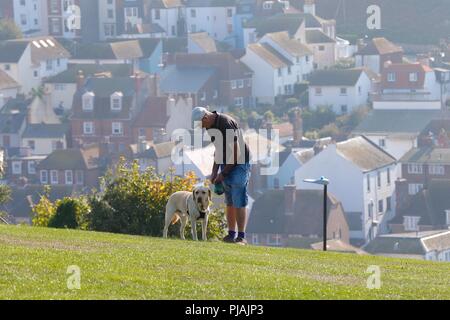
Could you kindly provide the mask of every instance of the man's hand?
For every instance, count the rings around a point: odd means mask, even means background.
[[[211,183],[213,183],[214,185],[216,178],[217,180],[218,174],[214,172],[213,172],[210,177],[210,179]]]
[[[225,178],[222,173],[220,174],[216,177],[216,178],[213,183],[216,184],[222,183],[225,179]]]

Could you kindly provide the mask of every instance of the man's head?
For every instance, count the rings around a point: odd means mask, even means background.
[[[193,109],[192,114],[192,119],[194,123],[194,125],[197,124],[201,123],[201,127],[207,129],[209,129],[214,125],[216,118],[215,114],[209,111],[205,108],[199,107],[197,107]]]

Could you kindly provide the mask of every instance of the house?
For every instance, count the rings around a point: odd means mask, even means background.
[[[270,190],[266,192],[260,197],[255,200],[249,218],[247,230],[250,243],[254,245],[279,246],[297,246],[306,247],[298,243],[310,244],[315,243],[323,239],[323,192],[318,190],[296,190],[295,186],[286,186],[282,190]],[[327,199],[328,218],[327,225],[327,239],[338,239],[349,244],[349,227],[346,220],[344,208],[339,200],[335,196],[330,193]]]
[[[420,148],[413,148],[400,159],[401,171],[401,177],[407,181],[408,185],[408,194],[413,195],[425,188],[434,180],[439,179],[450,179],[450,149],[436,146],[425,146]]]
[[[290,150],[284,152],[280,154],[280,167],[278,171],[275,175],[268,176],[268,189],[278,189],[282,188],[286,185],[291,185],[295,183],[295,173],[297,169],[298,169],[308,161],[314,157],[315,155],[314,149],[310,149]]]
[[[79,39],[81,36],[82,23],[81,16],[81,0],[51,0],[47,1],[42,1],[42,5],[43,11],[42,16],[46,18],[43,21],[43,28],[46,34],[57,38],[74,39]]]
[[[53,124],[40,123],[36,124],[27,124],[21,138],[21,147],[30,147],[32,155],[48,155],[57,150],[61,150],[67,148],[67,140],[69,127],[65,124]]]
[[[200,32],[196,33],[190,33],[188,36],[188,53],[194,54],[198,54],[213,53],[218,52],[218,51],[215,40],[209,36],[206,32]]]
[[[218,82],[218,76],[215,68],[207,66],[202,67],[170,65],[168,66],[162,71],[161,76],[160,89],[162,94],[177,97],[192,98],[194,105],[205,107],[211,105],[218,105],[219,101]]]
[[[303,44],[294,38],[290,37],[287,31],[267,34],[257,43],[250,44],[245,55],[241,60],[244,63],[254,72],[253,83],[253,94],[259,103],[274,103],[276,96],[293,95],[296,84],[306,79],[306,77],[313,69],[313,59],[312,52]]]
[[[354,130],[352,133],[353,136],[363,135],[379,146],[398,160],[401,158],[410,150],[418,147],[419,139],[423,131],[429,132],[425,130],[432,120],[441,118],[442,116],[440,112],[436,110],[372,110],[369,114]]]
[[[104,143],[108,145],[109,153],[117,155],[125,152],[129,145],[133,143],[133,124],[137,116],[140,112],[145,101],[150,94],[150,78],[144,74],[137,74],[130,77],[98,78],[90,78],[83,82],[80,78],[78,82],[79,86],[73,100],[72,114],[69,119],[70,120],[72,139],[72,145],[76,147],[88,144],[100,144]]]
[[[0,3],[0,18],[9,19],[15,22],[18,27],[25,36],[33,36],[45,34],[45,30],[43,30],[45,19],[43,15],[43,4],[39,1],[34,1],[32,6],[30,3],[27,6],[23,1],[13,0],[2,0]]]
[[[133,125],[134,135],[134,141],[139,142],[140,140],[157,142],[158,141],[166,141],[170,140],[175,130],[182,129],[190,130],[192,127],[192,119],[191,121],[193,107],[192,103],[192,99],[188,98],[178,97],[177,99],[165,96],[159,97],[151,96],[146,101],[141,111],[137,117]]]
[[[367,106],[369,101],[369,94],[372,88],[372,78],[371,73],[362,68],[356,68],[354,69],[330,70],[320,70],[316,71],[309,76],[309,107],[314,110],[322,106],[329,106],[336,114],[345,114],[350,113],[356,109],[363,106]]]
[[[44,155],[33,155],[31,148],[27,147],[21,147],[17,148],[9,148],[6,150],[7,168],[5,175],[9,185],[24,186],[30,184],[35,184],[39,183],[39,179],[38,174],[36,168],[39,163],[47,157]]]
[[[186,32],[186,27],[185,8],[182,0],[152,0],[150,5],[150,9],[151,21],[156,24],[160,26],[165,32],[168,37],[177,37],[184,36]]]
[[[69,52],[57,41],[51,37],[40,37],[36,38],[29,38],[5,41],[0,44],[0,69],[4,71],[8,76],[21,85],[19,92],[28,95],[34,88],[38,88],[44,79],[55,75],[67,69],[68,59],[70,56]]]
[[[330,67],[336,64],[336,40],[332,38],[326,34],[321,30],[306,30],[306,44],[312,51],[314,55],[314,69],[325,69]]]
[[[428,66],[420,63],[393,63],[387,61],[381,73],[380,92],[372,97],[373,103],[373,108],[381,110],[404,109],[413,110],[418,109],[425,110],[438,110],[442,108],[441,84],[437,81],[437,76],[434,70]]]
[[[233,19],[236,12],[236,0],[224,0],[220,1],[208,0],[186,0],[186,24],[188,33],[205,32],[215,40],[229,42],[234,48],[235,44],[233,25]]]
[[[127,64],[76,64],[74,65],[70,65],[67,70],[47,79],[44,84],[45,92],[49,93],[49,98],[54,109],[67,112],[71,110],[73,102],[73,98],[77,88],[77,80],[80,73],[81,72],[85,78],[96,77],[125,77],[130,75],[133,73],[133,69],[131,65]]]
[[[144,145],[139,146],[135,153],[134,158],[138,160],[140,170],[144,171],[150,167],[154,168],[157,174],[162,175],[168,175],[173,167],[172,156],[173,149],[175,148],[175,143],[171,142],[164,142],[160,143],[149,143],[151,144],[144,143]]]
[[[253,95],[252,97],[253,85],[252,81],[253,71],[240,61],[235,59],[230,53],[189,54],[180,53],[175,56],[175,62],[177,66],[186,67],[210,67],[215,69],[216,74],[218,81],[218,85],[215,89],[217,90],[218,98],[215,104],[219,106],[230,106],[247,107],[253,105]]]
[[[245,49],[246,45],[244,42],[244,27],[245,23],[253,18],[258,6],[257,1],[251,0],[241,0],[237,2],[236,13],[233,20],[233,26],[235,37],[235,47],[238,49]]]
[[[403,56],[404,52],[402,48],[394,44],[385,38],[374,38],[367,43],[368,44],[363,44],[355,55],[355,67],[366,67],[370,69],[374,72],[381,74],[385,65],[386,61],[391,61],[393,63],[403,63]]]
[[[17,94],[19,91],[21,86],[3,70],[0,70],[0,109],[6,103],[8,99],[15,98],[16,98]]]
[[[389,257],[402,258],[407,258],[431,261],[443,261],[450,262],[450,230],[438,230],[436,231],[426,231],[420,232],[398,233],[386,235],[382,235],[378,237],[364,248],[370,254]]]
[[[346,211],[346,215],[350,230],[350,236],[352,243],[360,245],[371,241],[379,234],[387,233],[388,229],[387,223],[395,214],[394,192],[396,176],[396,159],[368,139],[363,136],[359,136],[333,145],[329,145],[321,152],[298,169],[295,173],[295,183],[298,190],[322,189],[317,185],[305,183],[304,180],[324,176],[330,179],[329,191],[339,198]]]
[[[74,186],[80,189],[89,188],[99,188],[99,178],[103,172],[102,162],[100,156],[100,149],[98,145],[89,145],[82,148],[67,149],[54,151],[46,158],[39,163],[36,168],[39,174],[39,181],[41,185]]]

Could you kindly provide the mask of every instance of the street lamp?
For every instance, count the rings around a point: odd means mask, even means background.
[[[324,187],[324,191],[323,208],[323,251],[327,251],[327,192],[328,186],[330,182],[328,179],[322,176],[321,178],[316,180],[312,179],[304,179],[303,181],[306,183],[316,184],[325,186]]]

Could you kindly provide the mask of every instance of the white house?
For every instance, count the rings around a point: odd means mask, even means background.
[[[306,43],[309,48],[313,51],[314,55],[314,69],[323,69],[328,68],[336,64],[336,40],[330,37],[321,30],[306,30]]]
[[[17,26],[19,27],[23,34],[30,36],[31,35],[39,35],[43,34],[43,29],[45,20],[41,13],[45,11],[42,5],[45,1],[33,0],[12,0],[13,10],[13,18]]]
[[[253,96],[261,103],[274,103],[276,97],[282,95],[290,95],[294,94],[294,85],[306,79],[307,75],[313,70],[313,56],[311,51],[303,44],[299,41],[289,36],[288,32],[267,33],[258,43],[250,44],[245,55],[241,60],[244,63],[254,72],[253,81]]]
[[[189,33],[206,32],[214,39],[218,41],[234,41],[233,36],[234,31],[233,28],[233,19],[236,13],[236,0],[230,0],[219,1],[211,0],[188,0],[186,3],[186,19],[187,29]]]
[[[309,78],[309,100],[310,108],[314,110],[321,106],[327,106],[331,107],[333,111],[339,114],[344,114],[349,113],[359,107],[367,105],[369,101],[369,96],[372,86],[372,80],[370,74],[362,68],[356,69],[332,70],[319,70],[311,74]]]
[[[388,40],[384,38],[374,38],[368,42],[363,44],[355,55],[355,67],[366,67],[379,74],[383,71],[383,69],[385,62],[390,61],[394,63],[402,63],[403,57],[403,49]]]
[[[377,235],[387,233],[387,223],[395,214],[395,205],[394,200],[396,173],[396,159],[384,151],[365,137],[361,136],[329,146],[297,170],[295,174],[295,184],[298,189],[318,189],[323,187],[317,185],[305,183],[303,179],[315,178],[324,176],[330,179],[329,191],[338,197],[342,202],[350,228],[350,237],[354,243],[362,244],[367,243],[374,239]]]
[[[8,100],[16,97],[18,92],[20,89],[20,85],[4,71],[0,69],[0,108],[3,107],[4,103]]]
[[[154,0],[151,4],[150,15],[151,13],[151,21],[156,24],[160,26],[165,32],[168,37],[178,37],[183,35],[185,26],[184,27],[185,19],[185,8],[181,0]]]
[[[38,88],[41,84],[43,79],[53,76],[67,69],[69,53],[63,46],[52,37],[40,37],[38,38],[31,38],[6,41],[0,45],[0,68],[10,76],[14,80],[21,85],[20,93],[29,94],[33,88]]]

